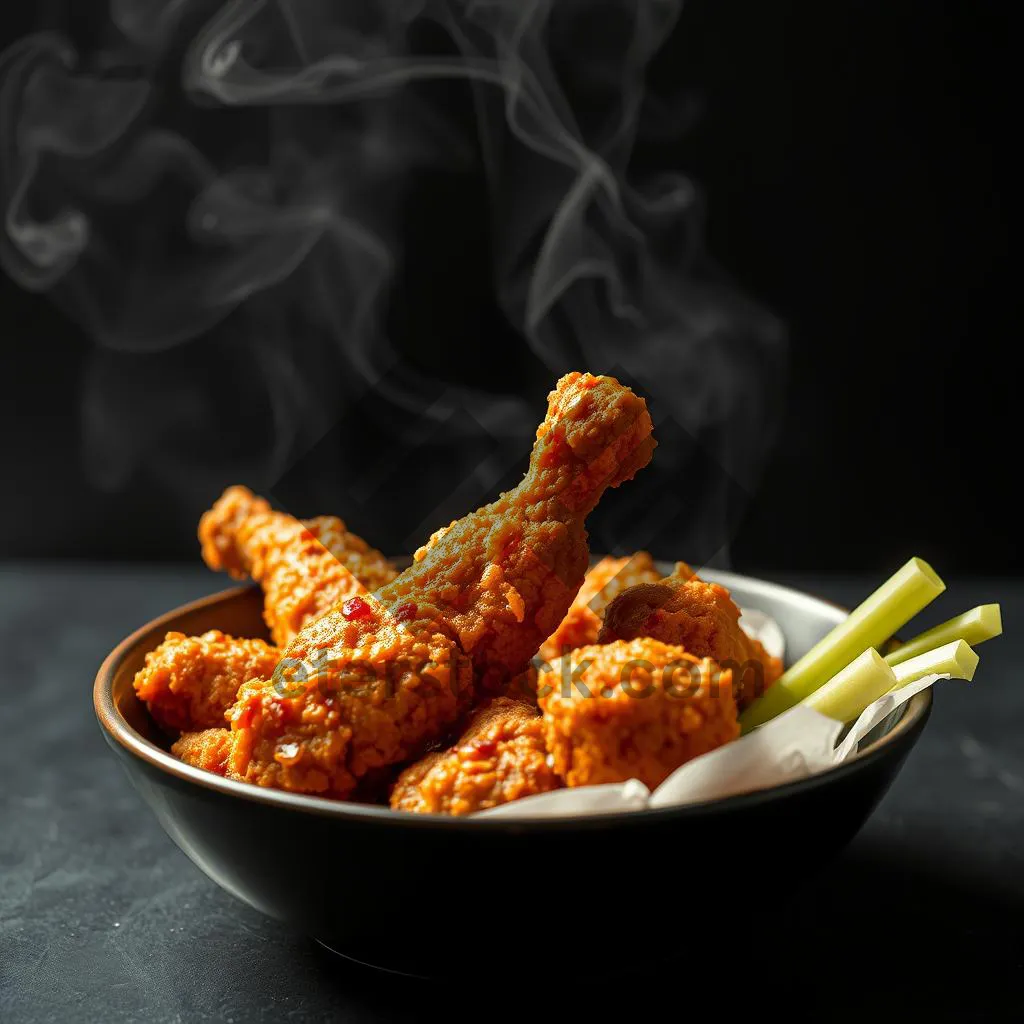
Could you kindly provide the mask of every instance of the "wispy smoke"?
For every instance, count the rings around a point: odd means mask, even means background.
[[[653,57],[676,28],[682,0],[237,0],[111,0],[104,43],[83,53],[54,33],[22,39],[0,58],[0,190],[5,216],[0,258],[7,273],[29,290],[45,291],[96,340],[83,400],[85,458],[94,480],[117,489],[135,473],[155,470],[202,505],[233,471],[257,487],[272,488],[315,455],[321,474],[344,481],[336,511],[354,518],[387,504],[381,527],[403,542],[483,499],[507,478],[528,445],[539,407],[502,379],[472,387],[436,346],[420,360],[397,348],[387,326],[398,283],[438,268],[408,266],[408,197],[426,181],[485,182],[488,251],[461,254],[469,265],[487,264],[493,301],[549,382],[569,368],[616,372],[650,394],[663,449],[641,505],[622,505],[601,538],[606,547],[665,542],[707,558],[727,540],[743,492],[753,491],[770,438],[782,345],[777,324],[720,280],[702,248],[700,197],[689,179],[670,171],[638,175],[635,156],[650,105],[644,82]],[[439,488],[390,504],[423,453],[459,452],[438,468]],[[374,437],[375,461],[346,454],[345,434]],[[334,495],[307,479],[291,489],[321,503]],[[453,226],[479,214],[468,202],[444,212]],[[454,257],[441,237],[438,259]],[[455,290],[446,303],[468,301]]]

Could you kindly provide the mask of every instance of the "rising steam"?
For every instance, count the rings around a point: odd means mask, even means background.
[[[489,261],[495,301],[551,382],[566,369],[585,368],[622,375],[650,394],[662,443],[660,491],[621,511],[603,546],[657,545],[663,531],[685,529],[707,558],[726,541],[736,494],[753,490],[768,442],[782,341],[775,323],[716,279],[701,246],[699,195],[686,177],[665,171],[637,181],[633,159],[646,102],[645,74],[676,23],[683,0],[232,0],[112,0],[105,45],[84,53],[56,34],[27,37],[0,57],[0,193],[5,215],[0,262],[24,288],[46,292],[96,340],[83,403],[85,457],[94,479],[115,489],[140,470],[157,467],[177,489],[189,485],[201,506],[234,470],[258,487],[271,488],[346,415],[355,415],[404,450],[426,442],[443,452],[456,442],[463,459],[439,492],[390,522],[393,543],[405,543],[489,495],[527,448],[538,408],[515,394],[452,383],[444,364],[418,371],[389,341],[385,317],[404,248],[403,199],[426,170],[485,178],[491,250],[468,258]],[[341,447],[327,473],[346,478],[342,515],[379,503],[389,475],[408,472],[399,458],[354,471]],[[700,472],[698,453],[720,469],[718,481]],[[243,408],[261,429],[236,429]],[[681,497],[683,478],[703,481]]]

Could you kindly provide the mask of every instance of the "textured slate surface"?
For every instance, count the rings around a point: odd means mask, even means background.
[[[1023,659],[1024,583],[956,580],[933,621],[985,600],[1002,600],[1007,635],[986,647],[976,685],[946,684],[926,733],[891,792],[849,850],[771,918],[753,895],[749,920],[737,922],[735,947],[704,948],[698,922],[679,921],[695,938],[692,958],[649,975],[639,1004],[636,980],[618,979],[619,950],[629,937],[576,936],[552,903],[550,878],[537,886],[538,942],[533,954],[520,963],[500,948],[503,902],[470,893],[436,941],[493,943],[495,975],[453,988],[396,978],[344,963],[236,902],[201,875],[169,841],[106,751],[91,710],[91,682],[100,660],[121,637],[158,612],[223,586],[223,580],[197,570],[78,567],[0,567],[0,726],[0,1021],[106,1021],[414,1020],[438,1014],[459,1018],[615,1016],[664,1008],[677,1017],[707,1000],[738,1012],[790,1008],[794,1019],[852,1019],[868,1012],[885,1019],[897,1009],[938,1019],[1019,1019],[1024,1009],[1024,680],[1018,666]],[[787,581],[848,604],[871,589],[870,580],[803,578]],[[600,983],[574,981],[572,963],[580,955],[609,964]],[[656,898],[656,889],[638,892],[637,899]],[[752,850],[772,837],[751,836]],[[535,992],[531,976],[545,978]]]

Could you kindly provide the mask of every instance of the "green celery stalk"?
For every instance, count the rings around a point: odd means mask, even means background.
[[[951,642],[903,662],[893,668],[897,688],[904,686],[925,676],[935,674],[948,675],[952,678],[972,681],[980,657],[965,640],[955,640]]]
[[[739,718],[744,732],[764,723],[807,697],[870,648],[878,648],[944,590],[946,586],[931,567],[921,559],[912,558],[802,658],[787,670],[765,695],[751,704]]]
[[[893,667],[936,648],[955,640],[963,640],[972,646],[999,635],[1002,631],[1000,607],[997,603],[979,606],[930,629],[913,638],[885,657],[886,662]]]
[[[838,721],[846,723],[855,720],[866,707],[898,685],[896,675],[875,649],[869,648],[826,683],[818,688],[803,700],[802,704]]]

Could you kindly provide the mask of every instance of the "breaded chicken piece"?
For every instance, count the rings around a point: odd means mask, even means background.
[[[571,787],[638,779],[653,790],[683,763],[733,740],[739,733],[731,674],[709,659],[699,660],[680,647],[647,638],[579,648],[540,674],[538,700],[544,716],[545,742],[557,774]]]
[[[649,460],[654,444],[645,403],[612,378],[570,373],[550,396],[547,417],[538,430],[529,470],[518,487],[434,535],[409,569],[372,595],[352,597],[304,627],[289,646],[273,679],[244,686],[230,715],[234,737],[230,768],[238,777],[263,785],[346,798],[367,772],[417,758],[448,733],[469,708],[475,691],[505,687],[524,672],[532,655],[565,614],[582,581],[588,557],[583,521],[606,488],[624,481]]]
[[[159,646],[147,654],[143,668],[136,675],[133,685],[137,694],[147,705],[155,721],[166,730],[198,731],[225,724],[225,712],[234,704],[239,687],[252,678],[266,678],[272,674],[280,656],[278,649],[259,639],[232,638],[216,629],[197,637],[188,637],[179,632],[169,632]]]
[[[473,691],[472,664],[441,625],[428,619],[399,618],[374,595],[353,598],[308,624],[295,638],[271,680],[258,680],[243,686],[229,715],[234,739],[229,771],[245,781],[286,790],[350,798],[363,776],[420,755],[426,747],[449,731],[469,706]]]
[[[462,649],[473,657],[476,676],[484,692],[499,693],[524,669],[541,644],[561,621],[584,580],[588,559],[584,521],[606,488],[620,485],[648,463],[655,446],[645,402],[613,378],[572,372],[561,379],[549,398],[548,412],[538,430],[529,468],[521,484],[491,504],[437,532],[416,554],[416,563],[387,589],[398,601],[417,592],[429,592],[442,618],[453,628]]]
[[[708,657],[733,671],[737,703],[741,710],[779,678],[783,669],[781,660],[770,656],[756,639],[748,637],[739,624],[741,612],[724,586],[702,580],[684,563],[679,562],[674,574],[656,583],[639,585],[624,591],[607,607],[598,643],[646,637],[681,646],[697,658]]]
[[[230,760],[235,736],[229,728],[212,728],[199,732],[185,732],[172,746],[170,751],[185,763],[221,776],[238,780],[230,770]],[[351,797],[354,801],[386,805],[388,793],[393,781],[394,773],[390,768],[376,772],[372,772],[363,777]]]
[[[562,622],[540,648],[539,656],[542,661],[549,663],[568,651],[597,642],[605,609],[610,602],[623,590],[642,583],[652,583],[662,578],[649,553],[641,550],[629,557],[617,558],[605,557],[589,570],[580,589]]]
[[[198,732],[184,732],[171,747],[171,752],[185,763],[225,777],[232,746],[232,737],[229,729],[222,727],[206,729]]]
[[[402,772],[395,783],[390,800],[392,809],[420,813],[465,815],[559,787],[561,783],[549,765],[543,735],[543,722],[536,709],[516,700],[499,697],[483,704],[473,715],[466,730],[452,748],[428,755]]]
[[[398,572],[387,559],[358,536],[347,531],[343,520],[328,515],[301,521],[285,513],[272,510],[268,502],[241,486],[230,487],[200,521],[199,533],[204,561],[213,570],[226,570],[236,578],[251,578],[262,585],[265,595],[264,616],[275,643],[284,648],[304,625],[342,600],[373,590],[394,579]]]

